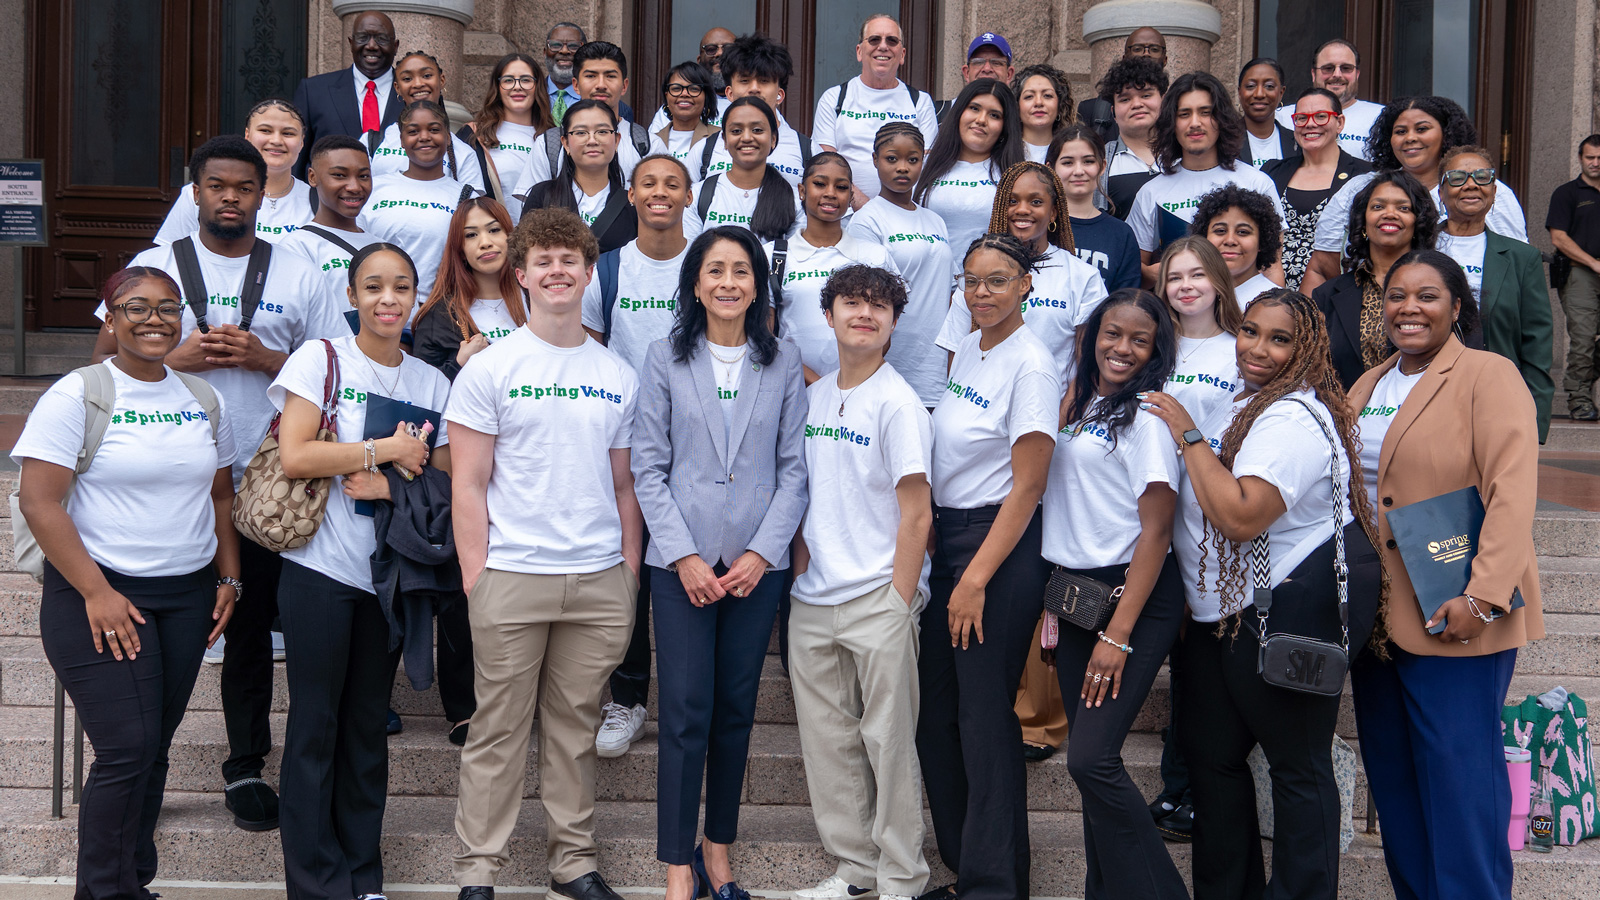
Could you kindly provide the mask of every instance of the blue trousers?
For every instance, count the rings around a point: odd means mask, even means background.
[[[1514,669],[1516,650],[1475,657],[1426,657],[1391,648],[1389,663],[1365,653],[1353,666],[1352,681],[1363,763],[1380,818],[1386,864],[1398,900],[1500,900],[1511,896],[1512,862],[1506,836],[1512,800],[1502,746],[1500,713]]]
[[[761,673],[773,629],[784,572],[767,572],[747,598],[729,596],[702,608],[692,605],[677,574],[664,568],[648,567],[657,651],[659,738],[657,821],[657,859],[670,865],[689,865],[693,858],[703,781],[706,840],[727,845],[736,839],[739,809]],[[726,570],[720,564],[714,570],[720,577]]]

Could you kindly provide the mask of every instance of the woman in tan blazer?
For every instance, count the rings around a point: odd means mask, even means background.
[[[1359,379],[1348,394],[1352,410],[1360,415],[1363,472],[1378,521],[1381,554],[1391,585],[1380,639],[1387,658],[1366,652],[1353,664],[1352,683],[1364,764],[1383,826],[1386,861],[1397,898],[1494,898],[1511,896],[1512,863],[1505,834],[1512,800],[1503,757],[1499,713],[1509,686],[1518,647],[1544,636],[1532,529],[1536,499],[1538,437],[1534,403],[1514,364],[1496,353],[1467,349],[1455,335],[1473,331],[1479,314],[1462,268],[1442,252],[1417,249],[1398,260],[1387,274],[1384,297],[1384,327],[1398,352]],[[1470,486],[1480,490],[1485,516],[1467,590],[1425,621],[1385,512]],[[1513,592],[1519,590],[1525,606],[1511,611]],[[1436,636],[1426,630],[1442,619],[1448,625]]]

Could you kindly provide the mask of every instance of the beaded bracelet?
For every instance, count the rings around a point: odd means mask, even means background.
[[[1098,636],[1100,641],[1104,642],[1112,646],[1124,654],[1131,654],[1133,648],[1127,644],[1119,643],[1107,636],[1104,631],[1100,631]]]

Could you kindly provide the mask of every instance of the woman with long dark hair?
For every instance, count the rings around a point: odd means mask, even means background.
[[[1108,165],[1106,148],[1097,131],[1089,125],[1074,122],[1058,131],[1047,149],[1045,164],[1056,172],[1063,185],[1075,250],[1079,257],[1097,269],[1108,292],[1139,285],[1141,280],[1140,259],[1137,242],[1129,226],[1110,211],[1100,208],[1095,201],[1098,193],[1109,207],[1110,201],[1101,190],[1101,180]]]
[[[553,125],[545,83],[545,72],[539,61],[522,52],[512,52],[500,58],[490,72],[488,91],[477,119],[456,134],[483,153],[486,185],[491,195],[505,204],[514,222],[520,219],[521,202],[510,195],[531,159],[537,137]]]
[[[513,227],[505,207],[490,197],[476,197],[463,202],[451,218],[439,271],[432,291],[423,304],[413,327],[413,355],[454,379],[469,358],[526,322],[526,308],[507,249]]]
[[[681,272],[677,321],[670,336],[649,346],[631,443],[635,488],[651,538],[646,553],[658,654],[660,760],[657,769],[657,858],[667,864],[667,900],[689,900],[711,893],[727,900],[742,896],[728,858],[737,827],[757,691],[794,537],[808,501],[801,438],[807,409],[798,350],[773,336],[768,323],[771,307],[766,259],[754,234],[743,228],[722,226],[703,233],[690,245]],[[705,799],[704,843],[695,845],[703,782]]]
[[[620,247],[637,237],[637,220],[627,196],[626,180],[618,160],[621,122],[610,105],[602,100],[580,100],[568,108],[559,127],[563,151],[559,171],[552,179],[533,186],[524,198],[524,208],[564,208],[579,214],[598,240],[601,254]]]
[[[693,186],[694,201],[684,215],[684,234],[691,240],[707,227],[734,225],[745,227],[766,242],[793,235],[801,223],[802,215],[796,207],[796,191],[777,168],[768,162],[779,140],[779,117],[761,97],[750,95],[738,98],[729,105],[722,117],[721,139],[730,156],[731,167],[726,171],[713,174]]]
[[[1098,631],[1062,620],[1053,656],[1068,723],[1067,766],[1084,799],[1083,810],[1087,896],[1187,899],[1187,891],[1143,798],[1122,763],[1122,746],[1184,621],[1184,591],[1177,563],[1170,551],[1179,468],[1164,422],[1140,408],[1140,394],[1161,389],[1177,358],[1176,336],[1165,304],[1147,291],[1123,288],[1098,305],[1079,330],[1079,353],[1061,412],[1061,424],[1043,502],[1042,556],[1064,573],[1094,579],[1121,591],[1113,613]]]
[[[1141,399],[1166,424],[1184,459],[1179,511],[1200,538],[1201,559],[1185,635],[1173,651],[1183,670],[1174,702],[1194,797],[1193,879],[1196,896],[1225,899],[1276,896],[1334,899],[1338,893],[1340,799],[1332,764],[1332,743],[1340,695],[1298,691],[1267,682],[1258,670],[1259,645],[1269,633],[1298,635],[1339,643],[1358,653],[1370,634],[1381,586],[1367,496],[1361,485],[1357,424],[1329,361],[1326,324],[1313,303],[1302,294],[1280,289],[1253,299],[1239,328],[1235,351],[1244,389],[1205,421],[1196,422],[1172,395],[1153,391]],[[1274,787],[1273,879],[1267,883],[1256,815],[1254,783],[1244,759],[1257,743],[1266,755]],[[1349,622],[1334,574],[1338,563],[1348,564]],[[1255,607],[1260,581],[1271,590],[1270,608]]]
[[[995,189],[1006,171],[1026,158],[1019,111],[1015,96],[1004,83],[988,78],[979,78],[967,84],[959,93],[924,160],[922,173],[913,194],[914,201],[938,213],[945,222],[952,248],[962,256],[972,241],[986,233],[992,212]]]
[[[1055,133],[1074,122],[1075,108],[1067,75],[1055,66],[1044,64],[1034,64],[1021,69],[1012,80],[1010,87],[1018,102],[1026,158],[1034,162],[1044,163],[1047,150]]]

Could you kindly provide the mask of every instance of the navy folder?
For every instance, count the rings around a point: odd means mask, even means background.
[[[1384,512],[1426,622],[1446,602],[1464,593],[1470,581],[1472,562],[1476,554],[1485,511],[1477,486],[1469,487]],[[1513,610],[1525,605],[1519,591],[1514,591],[1511,604]],[[1442,621],[1429,632],[1437,635],[1445,629],[1446,623]]]
[[[393,436],[399,423],[404,422],[420,427],[425,420],[433,423],[433,430],[426,439],[430,452],[434,447],[442,422],[442,413],[374,394],[367,394],[366,415],[363,440],[383,438]],[[354,510],[357,514],[371,517],[374,513],[373,501],[356,500]],[[383,464],[391,467],[392,462]]]

